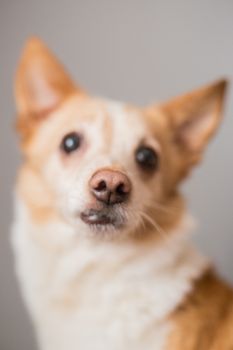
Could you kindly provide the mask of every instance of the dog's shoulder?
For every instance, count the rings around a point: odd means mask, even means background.
[[[171,317],[172,322],[175,326],[168,341],[167,349],[178,350],[228,350],[233,349],[233,291],[230,286],[218,278],[212,270],[208,270],[199,280],[195,282],[194,288],[181,305],[176,310]]]

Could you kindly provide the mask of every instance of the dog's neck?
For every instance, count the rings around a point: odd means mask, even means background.
[[[175,274],[182,278],[187,278],[187,286],[190,280],[195,279],[206,264],[206,260],[198,254],[190,245],[187,239],[193,227],[193,219],[186,213],[175,228],[160,238],[156,237],[157,232],[154,237],[150,234],[150,239],[142,240],[128,240],[112,241],[96,239],[89,237],[79,236],[71,226],[63,222],[51,221],[47,224],[41,225],[34,223],[26,206],[21,200],[18,200],[16,211],[17,215],[15,229],[17,232],[18,244],[23,245],[23,242],[28,241],[37,251],[40,250],[43,256],[47,255],[50,256],[50,261],[54,256],[54,261],[69,261],[69,268],[66,273],[71,275],[70,269],[72,265],[73,277],[83,274],[85,270],[93,268],[97,274],[99,269],[103,279],[105,274],[110,275],[115,272],[120,273],[122,276],[133,273],[139,284],[153,274],[167,278],[168,285],[176,279]],[[159,290],[159,283],[157,283],[157,294],[162,296],[165,294]],[[180,274],[184,270],[184,276]],[[69,283],[67,277],[65,282]],[[152,278],[151,282],[156,283]],[[59,292],[62,289],[56,288]]]

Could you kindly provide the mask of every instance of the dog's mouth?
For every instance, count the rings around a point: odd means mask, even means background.
[[[107,227],[120,228],[124,225],[125,221],[124,217],[112,209],[105,208],[100,210],[93,209],[89,209],[82,212],[80,216],[83,222],[93,227]]]

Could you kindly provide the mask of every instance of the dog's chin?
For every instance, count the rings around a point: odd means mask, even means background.
[[[92,207],[91,209],[87,209],[81,212],[80,217],[80,218],[89,228],[92,232],[110,234],[115,233],[124,229],[126,225],[126,220],[125,216],[122,211],[111,208],[93,209]]]

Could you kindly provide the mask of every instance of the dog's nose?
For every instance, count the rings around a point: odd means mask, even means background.
[[[126,201],[131,191],[131,185],[130,181],[126,175],[119,171],[104,169],[105,170],[100,170],[95,173],[92,177],[89,183],[90,189],[95,198],[100,201],[108,205],[112,205],[117,203],[121,203]]]

